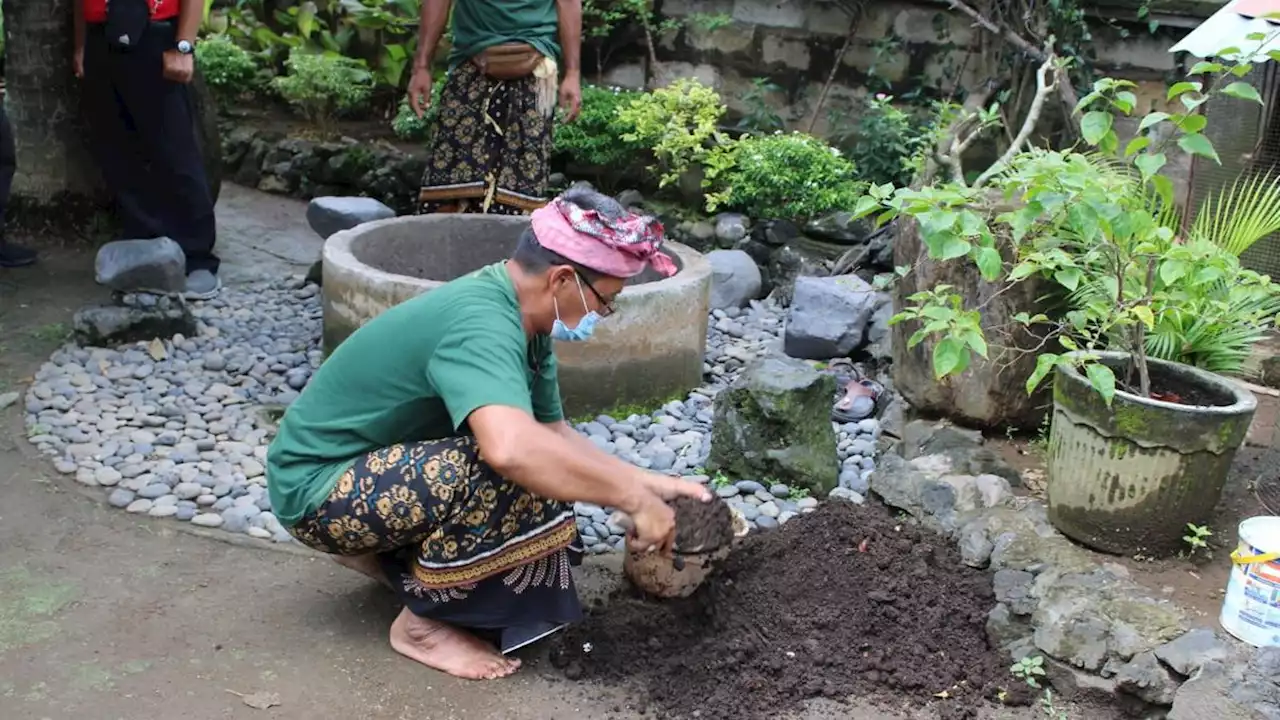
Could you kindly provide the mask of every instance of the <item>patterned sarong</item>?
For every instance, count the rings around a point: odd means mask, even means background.
[[[472,62],[464,62],[451,69],[440,94],[437,120],[419,198],[421,213],[454,212],[520,215],[545,205],[549,159],[552,147],[553,117],[538,110],[539,78],[532,76],[516,80],[500,81],[488,77]]]
[[[363,455],[340,477],[327,501],[289,530],[300,542],[323,552],[342,555],[378,553],[383,568],[409,609],[418,615],[469,628],[498,629],[534,623],[577,621],[581,613],[569,566],[581,560],[572,505],[539,497],[499,476],[481,459],[473,437],[459,437],[397,445]]]

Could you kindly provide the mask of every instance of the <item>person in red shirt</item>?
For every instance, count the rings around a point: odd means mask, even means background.
[[[207,300],[221,288],[217,275],[219,261],[213,250],[216,238],[214,207],[205,171],[190,85],[195,69],[194,50],[204,5],[197,0],[77,0],[75,7],[75,51],[72,69],[83,80],[92,148],[105,180],[114,195],[126,238],[170,237],[185,250],[187,269],[187,297]]]

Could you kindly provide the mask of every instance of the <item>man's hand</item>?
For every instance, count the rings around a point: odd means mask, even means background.
[[[643,477],[644,484],[650,491],[664,500],[672,500],[680,496],[688,496],[708,503],[712,497],[711,493],[706,487],[695,482],[656,473],[646,472]]]
[[[414,69],[408,85],[408,98],[410,106],[418,118],[422,118],[425,112],[431,106],[432,84],[432,76],[429,68],[420,67]]]
[[[582,96],[579,76],[575,73],[567,73],[560,86],[559,93],[559,106],[566,122],[571,122],[577,118],[580,112]]]
[[[656,494],[649,492],[643,492],[641,502],[636,511],[630,514],[630,520],[634,527],[629,539],[633,548],[642,551],[656,551],[667,556],[672,552],[676,532],[674,511]]]
[[[72,67],[75,77],[82,79],[84,74],[84,48],[82,44],[74,48],[72,63]]]
[[[190,83],[194,74],[194,55],[190,53],[181,53],[176,50],[166,50],[163,54],[163,75],[166,80],[183,84]]]

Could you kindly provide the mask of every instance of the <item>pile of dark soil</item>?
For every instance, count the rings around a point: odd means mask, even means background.
[[[1005,691],[1005,702],[1027,703],[1031,697],[1011,675],[1006,654],[988,647],[984,626],[987,613],[995,605],[989,573],[965,567],[950,542],[937,535],[895,520],[886,509],[833,501],[771,533],[750,535],[691,599],[661,602],[622,593],[562,635],[551,659],[570,679],[589,678],[632,686],[644,706],[664,718],[771,718],[809,698],[842,699],[851,695],[935,705],[943,718],[968,718]]]
[[[675,512],[676,531],[675,548],[683,552],[709,551],[717,549],[733,541],[732,515],[728,506],[721,498],[716,497],[710,502],[703,502],[693,498],[682,496],[668,502]]]

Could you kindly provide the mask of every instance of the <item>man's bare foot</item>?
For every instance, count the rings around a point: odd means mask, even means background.
[[[356,571],[378,581],[389,589],[393,589],[375,554],[352,556],[332,555],[333,560],[343,566]]]
[[[520,660],[504,658],[496,649],[470,634],[445,624],[416,616],[406,606],[390,628],[390,643],[397,652],[429,667],[465,679],[495,679],[510,675],[520,667]]]

